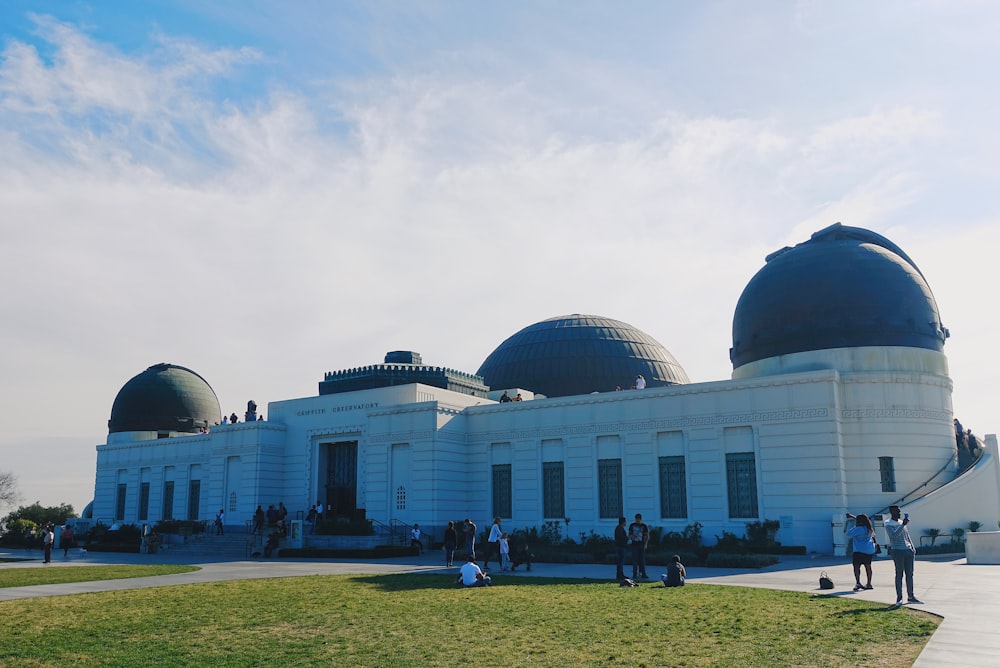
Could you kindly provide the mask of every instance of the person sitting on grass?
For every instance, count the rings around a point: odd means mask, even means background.
[[[660,577],[663,582],[665,587],[677,587],[684,586],[686,577],[686,570],[681,561],[679,555],[673,555],[671,561],[667,567],[667,572]]]
[[[466,564],[461,567],[457,581],[466,587],[472,587],[489,586],[491,582],[491,578],[483,573],[483,572],[477,564],[473,556],[469,556]]]

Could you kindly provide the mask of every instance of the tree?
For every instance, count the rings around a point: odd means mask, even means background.
[[[20,500],[20,495],[16,476],[12,473],[5,471],[0,471],[0,509],[17,504]]]
[[[39,526],[44,526],[45,524],[62,525],[68,519],[77,516],[71,504],[63,504],[51,507],[42,507],[38,501],[29,506],[22,506],[9,514],[3,521],[5,525],[15,520],[29,520]]]

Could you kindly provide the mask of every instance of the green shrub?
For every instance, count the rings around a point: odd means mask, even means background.
[[[0,544],[15,546],[20,546],[27,545],[30,532],[33,527],[37,529],[38,525],[34,521],[27,519],[16,519],[10,520],[6,523],[6,531],[0,539]]]
[[[123,524],[113,531],[106,525],[97,522],[85,535],[85,543],[88,550],[102,552],[139,552],[141,543],[141,528],[133,524]]]
[[[325,521],[318,524],[315,531],[315,535],[336,535],[359,536],[374,535],[375,531],[371,520],[336,520],[334,521]]]

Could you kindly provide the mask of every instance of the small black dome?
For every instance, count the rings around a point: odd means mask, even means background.
[[[552,318],[526,327],[507,339],[489,355],[477,372],[491,388],[521,388],[552,397],[586,394],[596,391],[613,391],[616,386],[630,387],[637,375],[643,375],[649,387],[688,383],[687,375],[670,352],[650,336],[626,323],[604,317],[584,315],[571,315]]]
[[[874,232],[837,223],[812,235],[810,239],[792,248],[784,248],[767,257],[765,266],[752,278],[739,299],[733,321],[733,347],[729,353],[734,369],[755,361],[793,353],[838,348],[876,346],[900,346],[942,351],[948,332],[942,325],[933,294],[916,265],[893,243]]]
[[[201,428],[219,422],[222,416],[218,399],[211,387],[200,375],[184,367],[162,363],[150,367],[127,382],[119,392],[114,402],[109,423],[109,433],[140,431],[153,431],[196,432]]]

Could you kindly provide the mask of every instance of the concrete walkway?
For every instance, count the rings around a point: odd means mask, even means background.
[[[438,552],[418,557],[362,562],[343,560],[289,560],[215,561],[201,557],[179,557],[166,552],[155,555],[92,553],[74,554],[66,561],[57,550],[50,565],[42,564],[39,552],[0,551],[0,558],[30,559],[0,564],[0,568],[55,568],[75,565],[185,563],[201,567],[198,571],[177,575],[14,588],[0,588],[0,600],[8,600],[215,581],[331,574],[433,573],[458,572],[441,566]],[[965,558],[918,559],[915,567],[916,596],[924,603],[912,606],[943,617],[943,621],[913,666],[923,668],[951,665],[990,668],[1000,665],[1000,634],[995,633],[996,620],[1000,619],[1000,565],[967,565]],[[874,564],[873,590],[853,594],[853,568],[842,558],[783,557],[782,563],[762,570],[688,568],[689,582],[776,589],[837,596],[853,596],[890,605],[895,601],[892,561],[881,557]],[[492,573],[495,583],[526,577],[552,577],[609,580],[615,566],[537,563],[530,572]],[[818,590],[819,575],[825,569],[837,586],[831,591]],[[650,575],[656,577],[665,569],[650,565]]]

